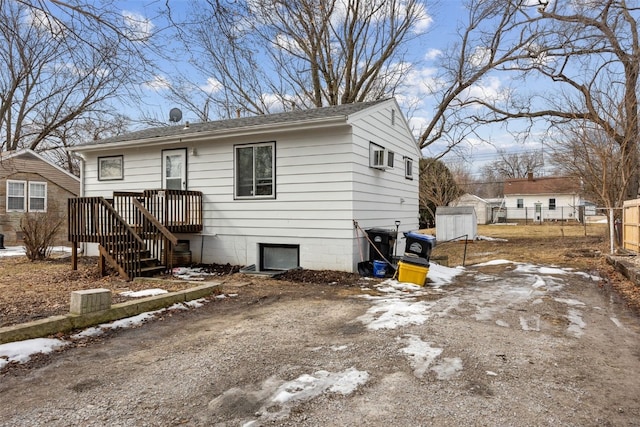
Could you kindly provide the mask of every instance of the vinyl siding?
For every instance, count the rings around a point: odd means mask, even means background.
[[[295,244],[300,246],[300,263],[303,268],[354,271],[360,259],[358,244],[368,254],[364,239],[357,240],[353,225],[353,219],[360,220],[363,227],[393,227],[396,219],[401,220],[404,229],[416,229],[418,213],[418,151],[404,121],[396,114],[397,125],[389,130],[388,118],[392,107],[398,109],[395,101],[387,101],[357,114],[350,123],[317,129],[273,132],[268,130],[259,136],[230,137],[208,141],[203,139],[193,143],[118,149],[85,152],[85,195],[111,197],[112,191],[137,191],[161,187],[161,149],[187,148],[187,189],[203,192],[204,234],[179,236],[190,240],[193,261],[207,263],[258,264],[258,248],[260,243],[279,244]],[[275,141],[276,165],[275,181],[276,199],[234,200],[234,145]],[[125,171],[122,181],[97,181],[97,156],[123,155]],[[384,172],[369,168],[369,140],[380,143],[395,152],[395,167]],[[405,180],[403,157],[408,155],[414,159],[414,180]],[[198,155],[191,154],[194,147]]]

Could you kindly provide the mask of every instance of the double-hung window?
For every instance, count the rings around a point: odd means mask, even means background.
[[[6,193],[6,212],[46,212],[47,188],[46,182],[34,182],[11,180],[7,180]]]
[[[7,191],[6,212],[26,212],[26,181],[19,181],[7,180]]]
[[[47,186],[46,182],[29,182],[29,203],[28,210],[31,212],[46,212],[46,204]]]
[[[249,198],[275,198],[275,142],[269,142],[265,143],[260,143],[235,146],[234,154],[235,156],[234,166],[235,170],[235,197],[240,199]]]
[[[555,210],[556,208],[556,199],[554,198],[550,198],[549,201],[549,210]]]
[[[522,208],[524,207],[524,202],[522,198],[518,198],[517,201],[517,208],[521,209]]]

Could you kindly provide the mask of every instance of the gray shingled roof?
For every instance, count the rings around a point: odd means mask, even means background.
[[[269,124],[274,124],[300,122],[336,117],[342,117],[346,118],[350,115],[387,100],[387,99],[375,101],[347,104],[304,110],[298,110],[274,114],[262,115],[199,123],[190,123],[188,133],[191,134],[205,132],[225,131],[250,127],[257,127]],[[113,143],[165,137],[170,137],[174,135],[185,135],[184,125],[174,125],[146,129],[132,132],[112,137],[88,142],[79,146]]]

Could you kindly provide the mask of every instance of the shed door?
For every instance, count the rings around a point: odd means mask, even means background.
[[[186,149],[176,149],[174,150],[163,150],[163,188],[171,190],[187,190],[186,173]]]

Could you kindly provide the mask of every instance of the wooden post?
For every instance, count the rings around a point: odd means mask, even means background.
[[[77,241],[73,241],[72,244],[72,270],[77,270],[77,259],[78,243]]]

